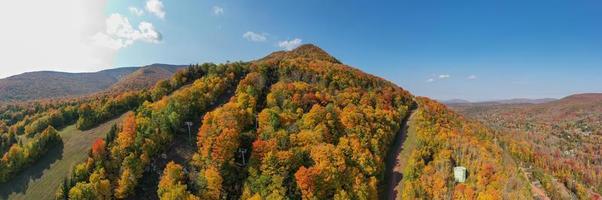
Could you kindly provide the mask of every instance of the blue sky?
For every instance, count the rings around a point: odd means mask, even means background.
[[[602,92],[602,36],[602,1],[362,1],[339,1],[309,0],[303,1],[183,0],[107,0],[97,22],[101,28],[90,31],[91,35],[107,36],[111,49],[95,67],[62,69],[69,71],[82,71],[120,66],[132,66],[157,63],[187,64],[201,62],[218,62],[254,59],[284,48],[279,42],[297,40],[318,45],[347,64],[392,81],[415,94],[440,99],[459,98],[478,101],[495,99],[560,97],[581,92]],[[108,30],[109,18],[122,23],[126,18],[133,30],[122,36]],[[116,39],[124,39],[119,43],[114,43]]]

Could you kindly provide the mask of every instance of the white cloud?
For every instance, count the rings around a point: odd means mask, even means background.
[[[142,16],[144,13],[145,12],[141,9],[139,9],[135,7],[129,7],[128,9],[130,12],[131,13],[134,15],[138,16]]]
[[[155,29],[152,23],[146,22],[145,23],[144,21],[140,23],[138,27],[140,34],[139,39],[146,42],[151,43],[157,43],[162,40],[162,35],[157,31]]]
[[[212,11],[213,15],[218,16],[223,14],[224,13],[224,9],[221,7],[217,6],[213,6],[212,9]]]
[[[115,50],[94,46],[89,38],[103,28],[106,16],[102,9],[107,5],[107,0],[72,0],[50,1],[28,0],[19,0],[3,3],[0,7],[0,21],[2,32],[0,36],[0,56],[0,78],[29,71],[49,70],[74,72],[89,71],[95,71],[113,64]]]
[[[267,38],[265,33],[263,33],[261,34],[249,31],[243,34],[243,38],[244,38],[250,41],[257,42],[262,42],[266,41]]]
[[[92,36],[92,39],[96,45],[110,48],[115,50],[126,47],[132,44],[136,41],[140,41],[150,43],[158,43],[162,38],[160,33],[154,28],[153,24],[144,21],[139,24],[137,29],[133,28],[128,19],[120,14],[113,13],[105,20],[106,28],[104,32],[99,32]]]
[[[146,10],[149,12],[154,14],[158,17],[162,19],[166,18],[165,17],[166,12],[164,10],[164,6],[161,0],[148,0],[146,3]]]
[[[475,75],[469,75],[467,78],[467,79],[472,80],[478,79],[477,78],[477,76]]]
[[[298,38],[296,38],[292,40],[287,40],[278,42],[278,46],[281,48],[284,48],[286,50],[291,50],[301,45],[302,40]]]
[[[426,80],[426,82],[430,82],[428,83],[434,82],[438,80],[442,80],[451,78],[451,75],[447,74],[443,74],[437,75],[433,74],[431,77]]]

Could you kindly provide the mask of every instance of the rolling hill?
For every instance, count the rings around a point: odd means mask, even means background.
[[[27,100],[32,100],[62,97],[75,97],[102,91],[109,88],[122,90],[139,89],[153,85],[156,81],[169,77],[178,69],[185,66],[168,65],[164,64],[154,64],[149,66],[139,67],[128,67],[103,70],[98,72],[86,73],[71,73],[47,71],[29,72],[5,78],[0,80],[0,101],[5,102],[11,102]]]
[[[121,92],[133,90],[138,90],[152,87],[154,84],[160,80],[169,79],[177,70],[185,68],[187,66],[177,65],[154,64],[142,67],[132,73],[128,74],[112,85],[106,91],[117,92]]]

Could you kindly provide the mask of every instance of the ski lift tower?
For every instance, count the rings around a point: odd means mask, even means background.
[[[194,123],[188,121],[184,123],[188,126],[188,139],[189,143],[192,143],[191,138],[191,127],[193,124]]]
[[[246,164],[245,155],[247,151],[247,149],[243,148],[239,148],[239,150],[238,150],[241,155],[242,161],[242,166],[245,166]]]

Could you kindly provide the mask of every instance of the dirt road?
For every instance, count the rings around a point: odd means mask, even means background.
[[[394,170],[398,163],[398,159],[399,155],[402,151],[404,149],[403,145],[406,138],[409,125],[408,120],[415,114],[413,109],[406,118],[401,121],[403,126],[396,135],[394,141],[386,159],[385,174],[385,190],[383,193],[383,199],[392,200],[396,199],[396,193],[395,189],[397,185],[402,179],[403,175]]]

